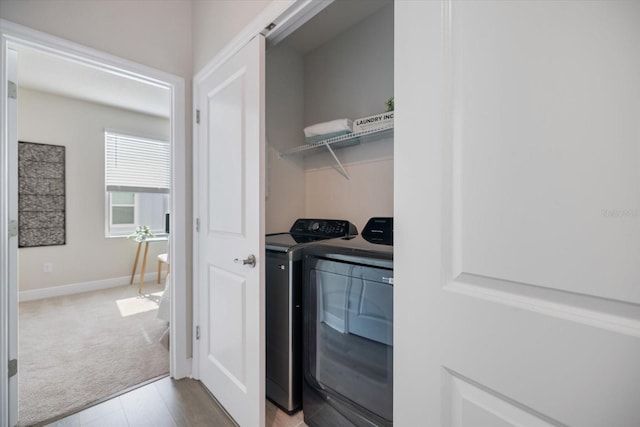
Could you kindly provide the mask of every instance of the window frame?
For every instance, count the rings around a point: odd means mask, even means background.
[[[129,235],[134,231],[137,223],[139,210],[137,193],[131,192],[134,196],[134,200],[133,204],[113,204],[112,195],[113,192],[105,191],[107,212],[105,216],[106,220],[106,229],[107,237],[120,237]],[[113,224],[113,207],[130,206],[134,208],[134,216],[133,223],[121,224]]]

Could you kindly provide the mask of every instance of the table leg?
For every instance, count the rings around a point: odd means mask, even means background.
[[[135,258],[133,269],[130,281],[130,285],[133,284],[134,279],[136,271],[140,253],[141,245],[142,242],[138,242],[138,245]]]
[[[146,266],[148,249],[149,245],[149,242],[145,242],[145,247],[142,265],[140,276],[139,289],[139,294],[142,294],[144,279]]]

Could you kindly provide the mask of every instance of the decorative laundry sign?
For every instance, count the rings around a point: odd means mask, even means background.
[[[61,245],[66,244],[66,223],[65,210],[66,202],[65,179],[65,147],[61,146],[20,141],[18,145],[18,205],[19,227],[18,241],[19,247],[31,247]]]
[[[353,133],[359,132],[380,130],[389,128],[393,127],[394,111],[389,111],[391,112],[387,112],[354,120],[353,125]]]

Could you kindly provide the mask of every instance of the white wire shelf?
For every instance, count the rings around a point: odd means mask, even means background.
[[[327,149],[335,161],[339,172],[347,179],[350,180],[350,177],[335,153],[334,148],[341,148],[358,144],[364,141],[382,138],[386,136],[390,136],[393,132],[393,124],[374,130],[352,133],[339,136],[320,141],[312,144],[307,144],[286,150],[280,153],[280,156],[284,156],[302,153],[310,153],[325,148]]]
[[[358,144],[366,140],[378,139],[387,136],[392,136],[393,132],[393,124],[383,127],[385,128],[361,132],[351,133],[327,139],[311,144],[307,144],[295,147],[285,150],[280,153],[281,156],[285,156],[302,153],[310,154],[321,149],[326,148],[330,150]]]

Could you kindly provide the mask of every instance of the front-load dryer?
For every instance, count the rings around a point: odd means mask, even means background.
[[[304,328],[303,333],[303,406],[305,423],[315,427],[344,426],[393,426],[393,218],[372,218],[359,237],[329,240],[304,248],[303,285]]]

